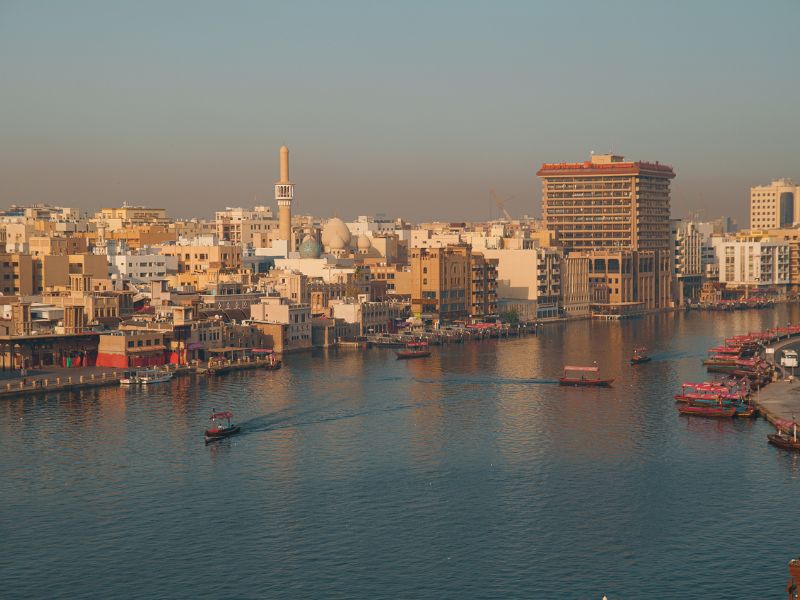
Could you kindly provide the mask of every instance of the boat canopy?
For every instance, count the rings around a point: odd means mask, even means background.
[[[256,348],[252,349],[252,354],[264,354],[268,355],[274,353],[274,351],[270,349],[265,349]]]
[[[222,418],[229,419],[233,417],[233,413],[228,411],[223,411],[225,412],[221,412],[213,413],[210,418],[211,420]]]
[[[775,422],[775,426],[777,430],[782,430],[789,431],[792,427],[798,425],[795,421],[783,419],[777,419]]]
[[[590,367],[580,366],[565,366],[564,369],[565,373],[567,371],[588,372],[597,373],[599,372],[599,368],[595,366]]]

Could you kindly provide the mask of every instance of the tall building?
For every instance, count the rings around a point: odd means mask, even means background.
[[[791,226],[795,223],[800,222],[800,187],[791,180],[786,178],[774,180],[770,185],[751,187],[750,198],[750,229],[776,229]]]
[[[290,181],[289,174],[289,150],[284,144],[280,149],[280,179],[275,185],[275,196],[279,209],[279,239],[286,241],[289,247],[291,243],[291,206],[293,198],[293,192],[294,184]]]
[[[557,232],[558,238],[567,251],[603,248],[642,250],[670,250],[670,180],[676,175],[671,167],[657,163],[625,161],[622,156],[605,154],[592,156],[590,161],[578,163],[544,163],[537,174],[543,181],[543,216],[547,229]]]
[[[672,275],[670,264],[673,249],[670,226],[670,180],[676,176],[672,167],[655,162],[627,161],[621,156],[610,154],[593,155],[589,161],[573,163],[544,163],[537,174],[543,181],[543,216],[546,228],[554,232],[566,251],[598,252],[598,264],[621,263],[636,265],[641,280],[631,282],[630,293],[609,294],[610,302],[639,304],[639,309],[657,309],[669,306]],[[607,276],[615,280],[604,267],[590,270],[594,279]],[[602,313],[620,314],[614,307],[604,307]],[[605,284],[616,290],[618,281],[609,281]],[[622,251],[632,251],[632,255],[621,256]]]

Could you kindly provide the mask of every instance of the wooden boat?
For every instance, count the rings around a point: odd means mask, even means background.
[[[630,361],[631,365],[642,364],[651,361],[651,357],[646,354],[646,348],[642,347],[638,347],[633,349],[633,355]]]
[[[137,371],[135,374],[120,380],[120,385],[146,385],[166,382],[171,380],[173,376],[171,373],[157,369]]]
[[[279,370],[282,366],[282,361],[278,360],[273,363],[268,363],[263,366],[267,370]]]
[[[796,451],[800,452],[800,441],[797,436],[797,423],[793,421],[783,420],[778,420],[775,422],[776,434],[768,434],[768,442],[776,446],[786,450]]]
[[[800,440],[796,440],[785,434],[776,433],[774,434],[768,434],[768,442],[777,447],[787,450],[800,452]]]
[[[736,407],[716,406],[700,406],[692,404],[688,405],[680,406],[678,410],[680,414],[691,416],[695,416],[709,418],[720,418],[733,417],[736,412]]]
[[[230,423],[234,413],[227,411],[222,412],[214,412],[211,416],[212,426],[204,432],[205,444],[229,437],[241,431],[240,426]],[[223,419],[227,420],[226,425],[218,422]]]
[[[564,376],[559,378],[559,384],[567,386],[585,386],[610,387],[614,380],[613,378],[602,379],[599,375],[599,368],[596,366],[591,367],[575,366],[564,366]]]
[[[429,357],[431,353],[427,343],[423,342],[412,342],[407,344],[405,349],[396,351],[397,359],[409,359]]]

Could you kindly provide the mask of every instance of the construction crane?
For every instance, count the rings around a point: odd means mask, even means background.
[[[497,195],[494,189],[491,189],[490,192],[491,199],[493,200],[499,211],[503,214],[504,218],[508,221],[512,221],[513,220],[506,208],[506,204],[508,200],[512,199],[514,197],[504,199]]]

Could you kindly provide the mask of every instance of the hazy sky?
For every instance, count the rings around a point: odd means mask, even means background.
[[[750,186],[783,176],[800,179],[800,60],[798,0],[736,1],[402,2],[145,2],[97,1],[41,2],[0,0],[0,203],[56,202],[91,209],[128,202],[166,207],[173,216],[208,216],[218,207],[273,203],[279,145],[289,145],[297,211],[325,216],[384,213],[414,219],[475,219],[498,215],[489,198],[490,188],[508,198],[511,215],[540,214],[540,185],[535,173],[542,161],[585,160],[591,151],[613,151],[634,159],[655,160],[674,165],[673,215],[685,216],[690,209],[705,208],[705,217],[727,214],[744,220]]]

